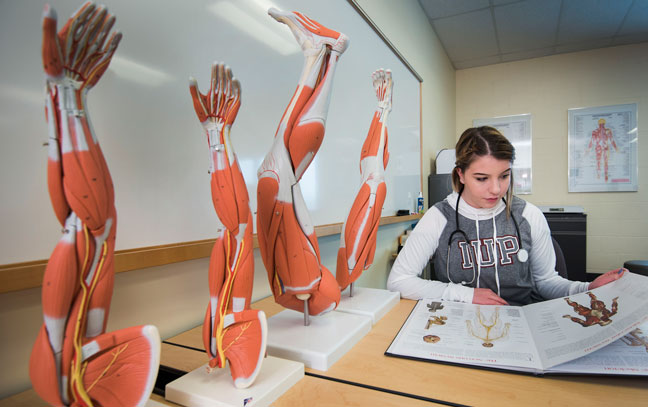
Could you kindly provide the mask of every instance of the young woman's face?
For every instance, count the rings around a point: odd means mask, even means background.
[[[458,174],[461,182],[464,186],[462,197],[468,204],[475,208],[491,208],[495,206],[501,198],[505,196],[510,184],[511,163],[507,160],[503,160],[497,159],[490,155],[478,157],[467,167],[465,171],[458,170]]]

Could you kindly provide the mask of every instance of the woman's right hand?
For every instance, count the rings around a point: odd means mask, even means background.
[[[473,300],[472,302],[473,304],[492,305],[509,305],[506,301],[496,294],[490,289],[484,288],[474,288]]]

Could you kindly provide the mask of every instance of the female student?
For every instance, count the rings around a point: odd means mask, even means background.
[[[514,146],[493,127],[484,126],[465,130],[456,145],[456,165],[452,173],[453,193],[429,209],[412,232],[391,270],[387,284],[389,290],[400,292],[402,297],[411,299],[430,298],[479,304],[502,304],[521,305],[570,295],[598,287],[620,278],[625,270],[614,270],[600,276],[590,283],[571,281],[560,276],[555,270],[555,255],[547,222],[540,210],[534,205],[514,196],[512,192],[512,165],[515,153]],[[419,276],[431,257],[433,262],[437,281],[425,280]]]

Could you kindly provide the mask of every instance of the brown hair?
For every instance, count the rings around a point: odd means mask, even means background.
[[[458,193],[463,191],[464,185],[460,182],[460,178],[458,172],[459,168],[464,173],[473,161],[478,157],[486,156],[490,155],[499,160],[507,160],[512,164],[515,158],[515,149],[508,139],[501,134],[497,129],[489,126],[476,127],[469,128],[463,132],[456,145],[456,158],[455,167],[452,172],[452,179],[453,189]],[[509,188],[506,193],[506,206],[507,214],[510,214],[510,207],[513,195],[513,174],[511,170]]]

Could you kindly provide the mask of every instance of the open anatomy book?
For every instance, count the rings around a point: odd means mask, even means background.
[[[583,293],[520,307],[480,305],[430,300],[420,300],[385,353],[389,356],[393,356],[535,373],[609,374],[648,375],[648,277],[626,272],[622,278],[608,285]]]

